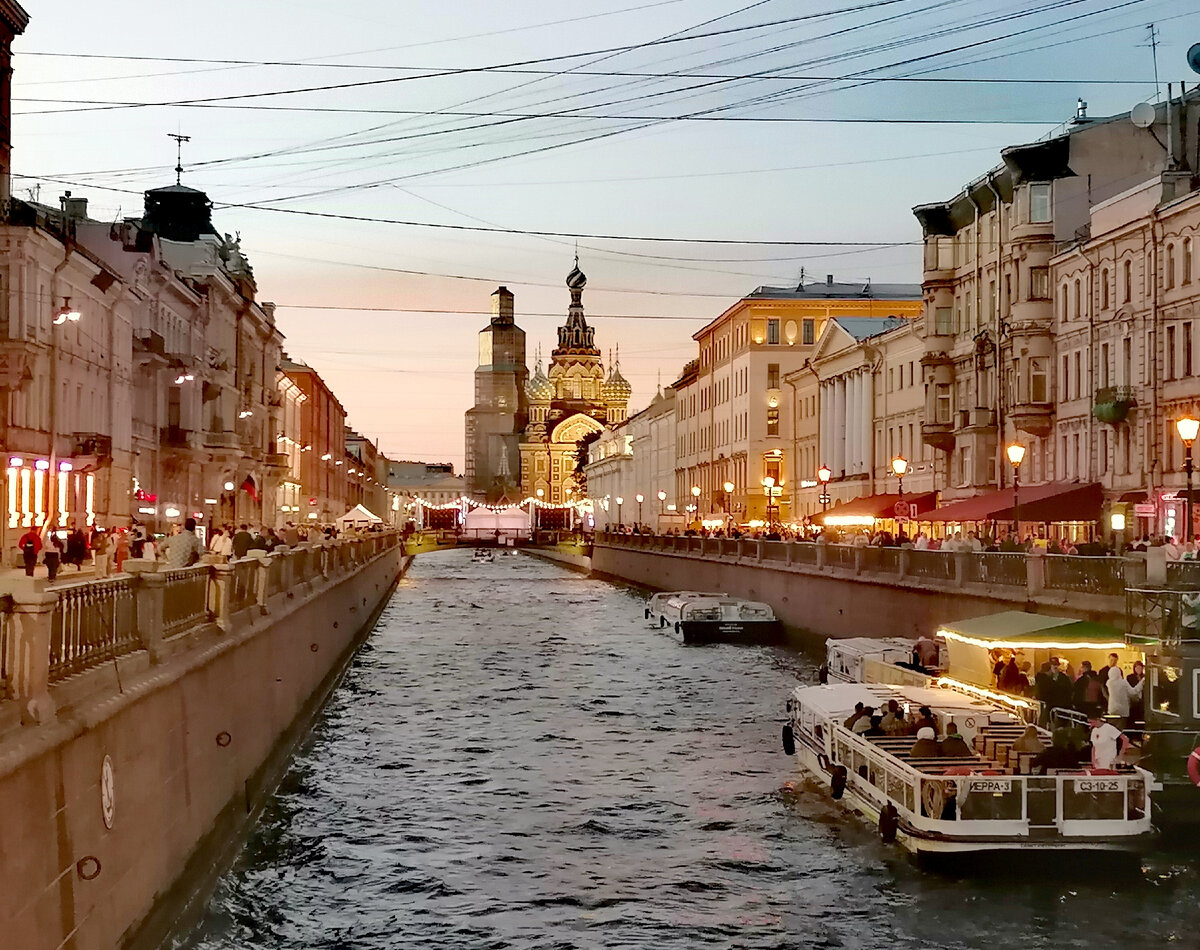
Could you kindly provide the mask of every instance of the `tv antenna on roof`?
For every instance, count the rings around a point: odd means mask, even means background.
[[[177,145],[177,164],[175,168],[177,179],[176,184],[180,186],[182,170],[181,155],[182,144],[185,142],[190,142],[190,136],[183,135],[176,133],[168,133],[168,137],[174,139]]]

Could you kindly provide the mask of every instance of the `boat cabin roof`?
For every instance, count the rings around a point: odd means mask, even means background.
[[[1032,614],[1021,611],[1005,611],[999,613],[943,624],[937,632],[949,640],[956,640],[989,649],[1011,647],[1038,648],[1120,649],[1125,647],[1126,639],[1122,630],[1105,624],[1068,618]]]
[[[910,655],[912,651],[912,642],[901,638],[886,638],[852,637],[850,638],[829,638],[826,642],[827,652],[835,652],[845,655],[874,655],[894,651],[903,651],[906,655]]]

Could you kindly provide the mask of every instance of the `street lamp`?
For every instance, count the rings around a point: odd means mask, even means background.
[[[772,476],[765,476],[762,481],[767,499],[767,515],[768,527],[773,526],[774,522],[773,513],[773,503],[775,480]]]
[[[544,496],[544,491],[542,488],[538,488],[535,493],[538,501],[534,504],[535,512],[535,523],[534,528],[535,532],[539,531],[541,518],[540,514],[541,502]],[[537,540],[535,537],[535,544]]]
[[[657,496],[660,502],[660,517],[664,512],[664,508],[665,500],[668,494],[663,490],[658,490]]]
[[[891,468],[898,480],[898,496],[903,497],[903,487],[902,480],[908,469],[908,461],[902,456],[897,456],[891,460]]]
[[[701,490],[699,486],[693,485],[691,488],[691,493],[696,502],[695,506],[698,512],[698,500],[701,493]]]
[[[1008,459],[1013,467],[1013,476],[1014,480],[1013,489],[1014,494],[1013,513],[1013,528],[1014,542],[1019,544],[1019,469],[1027,450],[1023,444],[1015,442],[1007,446],[1006,453]]]
[[[724,498],[724,510],[727,517],[730,515],[729,507],[730,498],[735,486],[731,481],[725,481],[723,487],[725,495]]]
[[[824,464],[817,470],[817,476],[820,483],[820,501],[822,505],[822,513],[826,511],[829,500],[829,495],[827,489],[828,484],[832,476],[832,471],[828,465]]]
[[[644,501],[644,495],[641,493],[636,493],[635,498],[638,505],[638,523],[639,525],[643,523],[642,510],[642,505]]]
[[[618,524],[620,527],[622,523],[621,510],[623,503],[623,496],[616,496],[616,502],[618,509]]]
[[[1192,516],[1192,476],[1193,470],[1192,445],[1200,431],[1200,421],[1186,415],[1177,421],[1176,426],[1179,435],[1185,445],[1185,468],[1187,493],[1185,499],[1185,526],[1184,539],[1185,543],[1191,540]]]

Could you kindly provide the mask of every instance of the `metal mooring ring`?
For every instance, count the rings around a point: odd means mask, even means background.
[[[216,743],[221,747],[225,747],[229,746],[232,740],[231,734],[227,731],[221,731],[216,737]]]
[[[93,856],[85,856],[78,861],[76,866],[78,875],[83,881],[90,881],[95,879],[100,873],[102,868],[100,860]]]

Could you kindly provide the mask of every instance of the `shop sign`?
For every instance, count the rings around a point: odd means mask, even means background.
[[[1156,506],[1152,503],[1139,503],[1134,506],[1135,515],[1139,517],[1154,517],[1156,513]]]

